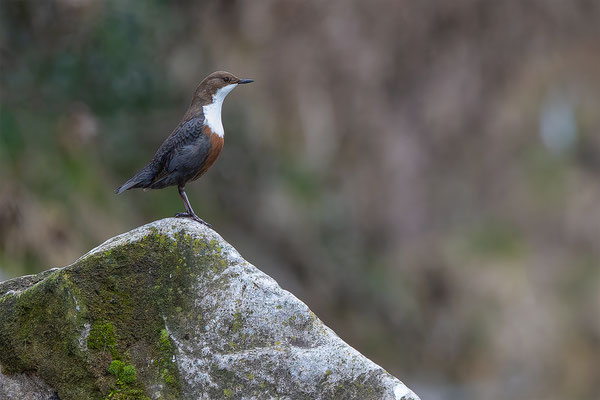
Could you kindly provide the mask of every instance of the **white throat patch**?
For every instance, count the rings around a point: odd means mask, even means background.
[[[218,89],[215,95],[213,95],[213,101],[211,104],[203,106],[203,111],[205,119],[205,124],[216,134],[221,137],[225,136],[224,135],[224,129],[222,124],[221,115],[221,111],[223,102],[225,98],[238,84],[236,83]]]

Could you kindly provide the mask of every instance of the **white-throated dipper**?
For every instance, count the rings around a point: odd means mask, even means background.
[[[188,217],[206,225],[211,226],[195,214],[190,204],[184,189],[186,183],[199,178],[213,165],[220,153],[224,144],[224,131],[221,119],[222,104],[225,98],[237,85],[254,82],[249,79],[240,79],[228,72],[218,71],[209,75],[200,83],[195,92],[190,105],[182,120],[171,134],[159,148],[150,162],[140,171],[116,190],[117,195],[132,188],[157,189],[177,185],[179,193],[183,201],[186,212],[176,214],[175,217]]]

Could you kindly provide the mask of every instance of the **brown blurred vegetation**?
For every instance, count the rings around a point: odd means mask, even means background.
[[[183,208],[175,189],[114,195],[112,190],[144,165],[181,117],[197,83],[212,70],[225,69],[256,82],[234,92],[224,104],[225,149],[216,165],[202,180],[188,187],[194,209],[250,260],[303,300],[348,342],[401,378],[425,399],[561,398],[580,399],[600,398],[600,32],[600,2],[592,0],[315,1],[183,1],[1,0],[0,219],[0,280],[67,264],[105,239],[149,221],[174,214]]]

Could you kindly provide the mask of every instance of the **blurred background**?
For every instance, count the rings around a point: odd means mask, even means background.
[[[175,188],[149,192],[131,191],[116,197],[113,190],[143,166],[181,118],[200,79],[221,68],[256,82],[235,91],[226,101],[222,114],[227,138],[223,154],[207,175],[187,188],[194,209],[247,258],[304,301],[345,340],[402,380],[425,399],[599,399],[600,387],[600,2],[593,0],[563,1],[558,0],[348,1],[186,1],[0,0],[0,280],[68,264],[109,237],[183,210]]]

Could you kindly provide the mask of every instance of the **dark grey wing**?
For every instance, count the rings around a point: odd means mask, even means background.
[[[200,115],[180,124],[163,143],[159,148],[150,162],[141,170],[116,190],[117,195],[126,190],[137,188],[161,188],[167,186],[184,183],[188,178],[181,172],[195,168],[194,162],[204,162],[207,156],[202,153],[208,153],[209,139],[203,134],[204,122],[204,116]],[[192,157],[195,152],[196,158]]]
[[[157,166],[155,178],[149,188],[156,189],[172,185],[178,185],[183,184],[194,176],[207,158],[210,148],[210,138],[203,134],[204,122],[204,117],[201,116],[182,123],[165,141],[157,151],[153,159],[153,163]]]
[[[200,116],[181,123],[162,144],[154,155],[152,162],[159,164],[163,167],[169,162],[175,151],[180,147],[190,143],[202,136],[202,132],[204,125],[204,116]]]

